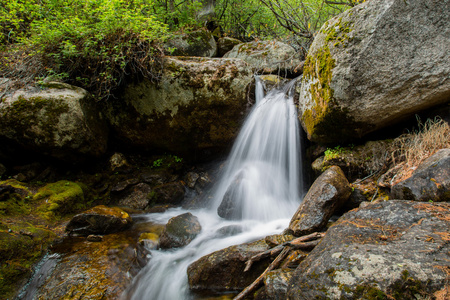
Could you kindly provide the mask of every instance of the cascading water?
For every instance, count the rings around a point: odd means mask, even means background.
[[[262,82],[256,77],[256,102],[243,127],[235,143],[220,180],[216,186],[210,208],[192,211],[198,218],[202,226],[202,232],[189,244],[183,248],[161,251],[152,251],[152,257],[149,264],[141,271],[124,297],[126,299],[140,300],[145,299],[159,300],[164,299],[194,299],[189,292],[186,272],[188,265],[203,256],[220,249],[233,245],[248,242],[268,235],[277,233],[286,228],[291,217],[296,210],[301,200],[302,183],[300,177],[301,163],[300,134],[296,110],[293,102],[292,89],[295,81],[291,81],[283,90],[271,90],[265,98]],[[182,214],[187,211],[179,208],[170,210],[162,214],[148,214],[147,218],[157,223],[165,223],[172,217]],[[231,225],[239,225],[242,231],[232,236],[225,237],[219,234],[219,229]],[[224,206],[230,210],[229,221],[218,216],[217,211],[222,211]]]

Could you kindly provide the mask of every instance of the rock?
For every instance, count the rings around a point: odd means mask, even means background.
[[[151,196],[153,192],[151,186],[145,183],[140,183],[131,187],[126,190],[124,195],[120,196],[117,204],[120,206],[126,207],[134,209],[143,210],[149,207]]]
[[[224,55],[225,58],[238,58],[243,60],[249,64],[257,73],[270,74],[281,73],[282,75],[289,74],[299,75],[302,71],[301,64],[301,58],[294,48],[288,45],[278,41],[253,41],[255,42],[244,43],[236,45],[233,49]]]
[[[133,177],[119,182],[113,185],[111,189],[111,192],[115,193],[119,193],[124,191],[129,188],[139,183],[139,178]]]
[[[217,43],[218,51],[218,57],[222,57],[228,52],[232,50],[234,46],[235,46],[242,43],[243,42],[239,40],[234,38],[228,37],[222,37],[220,38],[219,38]]]
[[[122,231],[128,228],[132,225],[132,219],[126,212],[119,208],[115,207],[108,207],[101,205],[92,208],[84,212],[74,216],[66,226],[66,231],[71,234],[74,233],[79,235],[106,234]]]
[[[200,176],[198,173],[192,172],[188,172],[186,176],[187,186],[192,189],[194,188],[197,181]]]
[[[265,237],[265,241],[270,247],[274,247],[290,241],[294,239],[295,238],[293,235],[289,234],[276,234],[274,235],[267,236]]]
[[[450,15],[443,12],[448,9],[448,3],[430,0],[422,1],[406,1],[383,0],[381,1],[367,1],[348,10],[326,22],[316,36],[310,48],[304,68],[299,109],[299,116],[309,140],[320,143],[340,143],[363,136],[368,133],[390,125],[423,110],[448,101],[450,93],[450,69],[446,66],[450,58],[448,48],[448,25],[450,21]],[[410,22],[413,15],[415,22]]]
[[[223,218],[229,220],[237,220],[242,219],[242,202],[240,197],[242,196],[242,186],[241,186],[243,175],[242,177],[242,173],[238,173],[235,178],[228,188],[224,195],[222,200],[217,210],[218,215]]]
[[[155,187],[153,190],[150,197],[151,204],[165,204],[163,205],[171,204],[175,205],[179,204],[183,201],[185,193],[184,186],[179,182],[173,182],[165,184]]]
[[[376,203],[371,203],[362,208],[348,212],[329,229],[321,242],[296,269],[289,283],[288,290],[288,299],[368,299],[372,297],[379,299],[391,298],[398,299],[421,299],[434,298],[433,294],[448,288],[448,252],[450,248],[448,241],[448,228],[450,228],[450,204],[444,203],[434,204],[392,200]]]
[[[162,249],[177,248],[182,247],[188,244],[199,234],[201,230],[201,226],[197,218],[190,213],[187,213],[171,218],[166,225],[160,237],[160,246]]]
[[[2,164],[0,162],[0,180],[1,178],[7,171],[6,167]]]
[[[217,45],[213,36],[212,33],[205,29],[200,29],[195,31],[187,33],[176,35],[164,43],[163,47],[167,55],[178,56],[185,56],[208,57],[212,57],[216,56],[217,52]]]
[[[391,192],[391,198],[396,199],[423,201],[450,201],[450,148],[440,150],[420,164],[410,177],[405,180],[400,182],[392,187]]]
[[[329,219],[337,209],[339,209],[347,200],[352,192],[348,181],[340,168],[336,166],[332,166],[323,173],[313,184],[304,198],[302,203],[290,221],[289,228],[295,236],[300,236],[324,229]]]
[[[121,153],[115,153],[111,156],[110,161],[110,167],[112,171],[124,171],[126,172],[130,170],[131,168],[125,156]]]
[[[112,99],[105,104],[104,111],[118,139],[130,147],[141,148],[152,150],[159,149],[174,153],[186,159],[200,159],[204,160],[212,155],[212,149],[216,153],[221,150],[228,149],[240,128],[243,118],[247,111],[249,105],[248,94],[253,81],[253,73],[243,61],[235,59],[218,59],[171,57],[166,57],[164,61],[162,78],[158,84],[145,81],[128,84],[118,99]]]
[[[222,292],[241,291],[255,280],[267,267],[272,260],[266,258],[253,264],[249,271],[244,273],[245,262],[253,256],[261,252],[269,249],[268,245],[262,240],[255,242],[232,246],[209,254],[192,263],[187,270],[190,289],[196,292],[209,291]]]
[[[103,236],[98,235],[94,235],[90,234],[92,235],[88,235],[86,239],[87,241],[94,242],[101,242],[103,240]]]
[[[61,83],[48,83],[46,89],[34,88],[26,88],[20,89],[10,94],[5,95],[0,103],[0,135],[14,141],[28,149],[60,159],[71,160],[75,158],[83,158],[87,156],[99,156],[105,153],[107,146],[107,140],[108,132],[104,121],[95,106],[95,101],[91,99],[87,91],[80,88]]]
[[[33,200],[36,201],[43,199],[47,200],[37,208],[38,212],[45,218],[49,220],[74,212],[78,210],[86,209],[88,205],[85,200],[83,191],[80,185],[74,182],[62,180],[54,183],[50,183],[39,189],[37,193],[33,196]]]
[[[147,249],[152,250],[157,248],[159,244],[159,235],[158,235],[154,233],[142,233],[139,237],[139,243]]]
[[[120,299],[121,295],[131,283],[133,278],[147,263],[149,258],[148,251],[126,233],[117,233],[103,236],[103,242],[95,243],[78,238],[71,238],[53,248],[54,253],[59,256],[52,271],[42,279],[43,282],[35,294],[25,299]]]
[[[288,283],[292,276],[295,270],[287,269],[278,269],[268,272],[264,278],[264,282],[267,298],[273,300],[283,300],[287,299],[287,291]]]

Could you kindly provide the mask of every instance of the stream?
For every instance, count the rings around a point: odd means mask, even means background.
[[[287,227],[303,196],[302,190],[300,132],[296,110],[293,100],[294,80],[281,89],[273,89],[265,95],[263,83],[256,77],[256,102],[246,120],[238,136],[220,177],[213,189],[209,207],[195,210],[171,209],[163,213],[148,214],[143,217],[149,221],[164,224],[171,218],[189,211],[198,218],[202,228],[201,233],[189,244],[182,248],[167,250],[152,250],[150,263],[139,274],[123,296],[124,299],[140,300],[147,299],[169,300],[178,299],[198,299],[190,293],[188,284],[187,267],[201,257],[215,251],[233,245],[253,241],[269,235],[279,233]],[[232,231],[231,235],[221,234],[221,228],[239,228]],[[226,215],[226,219],[219,216],[218,211]]]

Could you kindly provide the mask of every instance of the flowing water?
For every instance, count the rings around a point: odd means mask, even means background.
[[[162,251],[152,251],[152,257],[149,263],[136,278],[124,298],[136,300],[151,299],[151,300],[196,299],[189,292],[186,269],[191,263],[203,256],[226,247],[255,240],[271,234],[279,233],[288,226],[289,221],[301,201],[302,184],[300,176],[301,164],[300,134],[297,116],[292,94],[293,80],[281,90],[272,90],[264,97],[263,84],[256,78],[256,102],[243,126],[225,166],[221,178],[215,187],[209,208],[189,211],[198,217],[203,231],[188,245],[182,248]],[[150,214],[145,217],[153,222],[164,224],[172,217],[185,213],[187,211],[179,208],[160,214]],[[233,207],[232,221],[220,218],[217,212],[224,198],[230,200],[229,206]],[[242,230],[231,236],[222,236],[220,229],[230,225],[238,226]]]

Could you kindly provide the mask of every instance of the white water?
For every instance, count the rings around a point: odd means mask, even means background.
[[[210,209],[190,210],[199,220],[202,226],[202,232],[188,245],[179,249],[160,251],[152,251],[152,257],[149,264],[138,275],[124,298],[135,300],[157,300],[190,299],[194,298],[189,292],[186,269],[189,265],[201,257],[215,251],[233,245],[252,241],[271,234],[279,233],[288,226],[289,221],[300,203],[302,189],[300,176],[301,152],[299,141],[299,126],[295,107],[291,96],[285,96],[293,85],[293,81],[282,91],[271,91],[265,98],[262,84],[256,79],[256,103],[243,126],[231,152],[220,180],[216,186]],[[238,201],[232,204],[238,208],[239,218],[235,221],[224,220],[217,215],[217,209],[230,186],[233,187],[233,199]],[[149,214],[147,218],[156,223],[165,224],[170,218],[186,212],[182,209],[173,209],[161,214]],[[221,236],[217,230],[230,225],[239,225],[243,231],[232,236]]]

